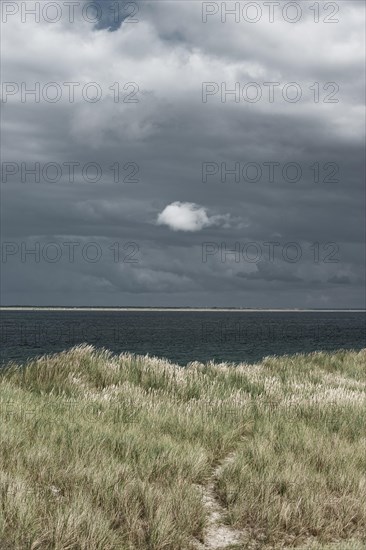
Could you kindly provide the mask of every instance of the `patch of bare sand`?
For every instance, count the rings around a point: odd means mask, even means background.
[[[227,511],[220,502],[215,490],[215,481],[220,475],[222,469],[228,465],[234,458],[234,453],[230,453],[219,465],[214,471],[207,485],[203,486],[197,486],[202,493],[202,501],[207,511],[208,523],[204,533],[204,543],[197,542],[196,545],[197,550],[221,550],[228,549],[236,545],[240,548],[245,548],[245,544],[244,533],[229,526],[224,523],[225,517]]]

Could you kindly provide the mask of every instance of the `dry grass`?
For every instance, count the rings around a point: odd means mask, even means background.
[[[13,364],[0,373],[0,550],[48,549],[63,550],[187,550],[204,537],[207,514],[198,487],[208,483],[217,464],[230,454],[235,454],[213,482],[217,497],[227,511],[226,521],[245,535],[248,549],[297,547],[302,550],[359,550],[366,545],[366,352],[321,353],[264,359],[260,364],[235,366],[193,363],[184,369],[159,359],[123,354],[119,356],[87,346],[80,346],[68,352],[31,361],[22,369]]]

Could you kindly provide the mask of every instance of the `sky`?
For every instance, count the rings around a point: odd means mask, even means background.
[[[315,2],[206,2],[181,0],[61,2],[36,2],[2,2],[1,60],[2,64],[1,265],[1,305],[254,307],[269,308],[365,308],[365,58],[365,4],[361,1]]]

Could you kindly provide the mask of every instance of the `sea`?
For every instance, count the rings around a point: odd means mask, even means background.
[[[313,352],[322,350],[331,351],[342,349],[359,350],[366,347],[366,311],[230,311],[210,310],[202,311],[180,310],[113,310],[0,310],[0,366],[10,362],[25,363],[28,359],[47,354],[52,354],[66,350],[83,343],[91,344],[97,348],[105,348],[117,354],[124,352],[165,358],[183,367],[193,361],[207,362],[256,363],[266,356]]]

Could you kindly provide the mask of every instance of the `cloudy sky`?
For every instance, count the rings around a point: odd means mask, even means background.
[[[41,2],[43,9],[37,16],[28,13],[37,2],[2,2],[2,129],[1,228],[2,250],[1,304],[35,305],[295,307],[365,307],[364,71],[365,7],[362,1],[275,3],[239,2],[234,14],[225,13],[225,3],[180,0],[104,2]],[[227,11],[235,9],[235,2],[226,2]]]

